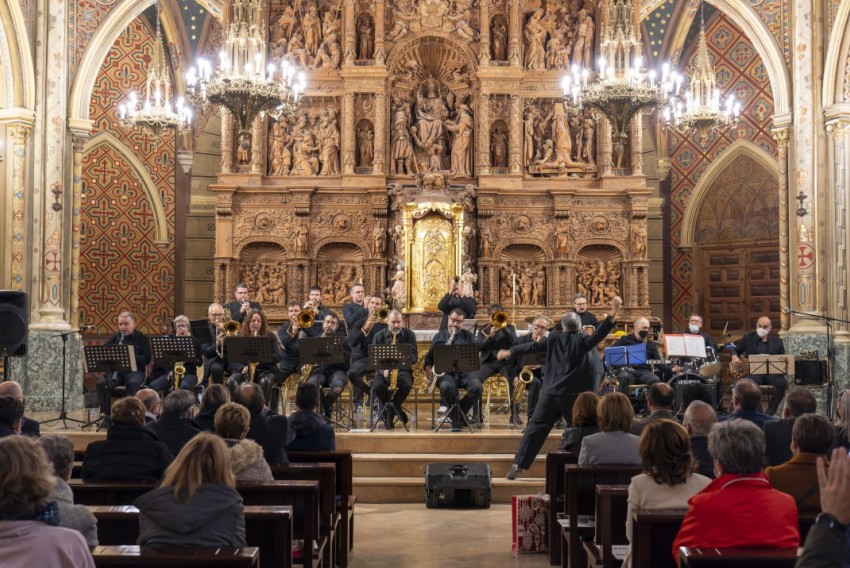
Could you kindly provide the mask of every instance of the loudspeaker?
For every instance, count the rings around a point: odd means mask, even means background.
[[[795,385],[819,386],[828,383],[827,360],[798,360],[795,360]]]
[[[28,323],[28,302],[26,292],[13,290],[0,290],[0,357],[21,357],[27,355]]]
[[[468,508],[490,508],[492,487],[492,472],[489,464],[475,463],[460,464],[440,463],[426,464],[425,481],[426,494],[425,499],[427,508],[449,507]]]
[[[675,397],[674,410],[678,410],[681,406],[687,393],[690,400],[701,400],[709,404],[714,408],[717,409],[719,403],[722,399],[721,392],[722,386],[720,381],[710,383],[696,378],[692,375],[685,375],[684,380],[680,380],[672,383]]]

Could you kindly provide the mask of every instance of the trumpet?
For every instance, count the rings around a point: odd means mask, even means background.
[[[377,323],[386,323],[389,313],[389,308],[386,304],[376,310],[375,314],[376,320],[377,318]]]
[[[509,317],[506,311],[502,310],[497,310],[491,315],[490,324],[491,329],[489,333],[483,330],[482,331],[483,336],[488,339],[497,331],[506,328],[509,321]]]
[[[513,403],[519,405],[523,395],[526,389],[531,383],[534,378],[533,372],[530,366],[525,366],[520,371],[518,375],[518,384],[515,389]]]

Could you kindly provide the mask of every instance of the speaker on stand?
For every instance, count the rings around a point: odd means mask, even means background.
[[[27,353],[28,327],[28,300],[26,292],[15,290],[0,290],[0,355],[4,361],[4,381],[9,379],[9,357],[24,357]]]

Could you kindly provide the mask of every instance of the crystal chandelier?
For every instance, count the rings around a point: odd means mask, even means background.
[[[677,97],[672,97],[663,112],[663,123],[665,127],[673,129],[683,134],[696,130],[700,143],[705,144],[710,130],[734,126],[740,114],[740,104],[731,93],[721,104],[720,91],[716,87],[716,77],[714,69],[709,58],[705,35],[703,9],[701,3],[700,29],[696,64],[693,68],[689,82],[689,87],[685,95],[684,103]]]
[[[197,108],[203,108],[210,104],[223,106],[229,110],[235,119],[240,141],[250,145],[251,127],[255,118],[267,114],[277,118],[290,115],[296,111],[300,103],[300,96],[306,88],[306,77],[286,61],[280,71],[272,64],[266,66],[267,44],[262,29],[262,2],[258,0],[234,0],[231,5],[230,17],[224,47],[220,53],[220,67],[216,71],[206,59],[199,59],[195,68],[190,69],[186,78],[188,99]]]
[[[617,163],[621,161],[633,118],[640,112],[648,112],[665,104],[669,97],[681,86],[681,77],[669,71],[669,65],[665,65],[659,82],[654,70],[643,72],[642,45],[634,25],[632,0],[609,0],[606,7],[607,21],[600,45],[600,55],[595,81],[590,82],[591,70],[574,64],[571,69],[571,75],[565,76],[562,82],[565,109],[571,114],[579,113],[588,108],[610,121]]]
[[[172,105],[172,87],[168,69],[166,65],[160,18],[161,7],[157,7],[156,32],[152,56],[152,62],[147,77],[144,101],[139,100],[135,92],[129,93],[127,102],[119,106],[119,116],[120,124],[127,128],[140,127],[150,132],[156,140],[164,131],[173,127],[179,130],[188,129],[192,116],[191,108],[185,106],[182,96]]]

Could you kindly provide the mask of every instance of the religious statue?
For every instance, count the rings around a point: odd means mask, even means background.
[[[318,15],[318,9],[315,3],[311,2],[307,7],[307,11],[302,17],[301,25],[304,35],[304,45],[307,53],[314,57],[317,55],[321,42],[322,24]]]
[[[293,137],[292,153],[293,159],[293,166],[291,171],[291,175],[302,176],[313,176],[318,174],[319,168],[319,160],[316,154],[318,151],[313,134],[307,127],[307,121],[303,114],[297,121],[291,132]]]
[[[581,125],[581,142],[580,149],[577,155],[577,160],[587,163],[591,165],[595,165],[595,151],[594,147],[596,123],[594,119],[586,115]]]
[[[534,109],[530,109],[525,113],[525,117],[523,122],[524,132],[523,131],[524,141],[525,163],[529,164],[533,163],[535,154],[534,135],[536,120]]]
[[[524,34],[526,47],[524,67],[529,70],[545,69],[545,53],[544,44],[547,33],[541,22],[543,15],[543,10],[537,9],[531,15],[525,27]]]
[[[374,227],[372,235],[373,237],[373,254],[376,256],[383,256],[385,249],[385,228],[379,224]]]
[[[472,177],[472,149],[473,119],[471,110],[467,104],[463,103],[459,105],[456,120],[449,120],[445,122],[445,126],[448,131],[453,134],[451,146],[451,173],[456,176],[467,177]]]
[[[405,274],[403,266],[399,264],[392,279],[393,282],[389,294],[392,304],[395,309],[400,309],[406,307],[406,302],[407,298],[406,293],[405,278]]]
[[[299,225],[295,239],[295,255],[306,255],[308,243],[308,234],[309,230],[306,224]]]
[[[391,152],[390,175],[411,175],[413,172],[411,165],[414,158],[413,149],[408,128],[410,123],[410,103],[400,99],[396,99],[393,106],[393,112],[391,142]]]
[[[415,120],[411,133],[416,147],[428,151],[433,145],[443,145],[443,125],[448,115],[446,104],[440,96],[439,83],[432,77],[428,77],[420,86],[416,93]]]
[[[269,176],[284,176],[289,174],[292,161],[292,156],[290,148],[292,140],[288,135],[282,123],[278,121],[271,126],[269,156]]]
[[[634,227],[632,232],[631,247],[632,254],[634,258],[640,259],[644,258],[646,251],[646,247],[647,235],[645,229],[638,227]]]
[[[508,149],[508,132],[502,127],[496,127],[491,134],[491,145],[490,149],[491,157],[491,166],[501,168],[507,167]]]
[[[507,61],[508,32],[507,26],[503,18],[495,18],[491,26],[491,47],[492,59],[498,61]]]
[[[480,229],[479,234],[479,252],[481,257],[486,258],[490,256],[492,243],[491,242],[491,232],[489,228],[484,227]]]
[[[460,277],[461,291],[461,295],[466,297],[475,298],[475,293],[474,286],[477,281],[477,276],[473,271],[473,267],[468,260],[464,265],[462,274]]]
[[[390,41],[397,41],[409,33],[411,22],[418,17],[416,12],[416,8],[411,0],[403,0],[397,2],[392,13],[393,19],[393,27],[386,35],[386,39]]]
[[[556,158],[556,164],[559,166],[569,166],[573,164],[572,156],[572,141],[569,124],[569,118],[562,104],[555,104],[552,108],[551,124],[552,138],[554,143]]]
[[[374,30],[371,21],[370,17],[362,17],[358,29],[358,59],[371,59],[373,55],[374,42],[373,37]]]
[[[240,165],[247,165],[251,163],[251,137],[250,133],[242,132],[239,135],[237,150],[237,163]]]
[[[340,133],[337,126],[336,111],[329,106],[321,116],[319,128],[319,160],[322,165],[320,176],[336,176],[340,174],[339,152],[340,146]]]
[[[593,20],[588,10],[583,7],[579,12],[579,18],[576,25],[575,42],[573,49],[572,60],[573,64],[583,68],[589,69],[592,67],[593,45],[593,39],[595,28]]]
[[[358,161],[358,165],[364,167],[368,167],[372,165],[374,152],[374,133],[370,123],[364,122],[357,131]]]
[[[556,240],[556,250],[558,257],[563,258],[567,256],[569,249],[569,233],[566,225],[562,224],[557,227]]]

